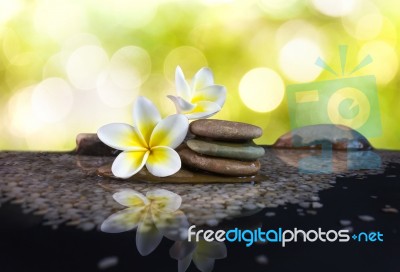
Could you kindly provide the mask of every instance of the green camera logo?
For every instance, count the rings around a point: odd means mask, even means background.
[[[315,64],[335,75],[337,79],[301,84],[291,85],[287,87],[287,95],[291,128],[294,129],[310,125],[327,124],[344,125],[358,131],[366,137],[375,137],[381,135],[381,124],[376,79],[373,75],[351,77],[352,74],[372,62],[372,58],[368,55],[345,77],[345,69],[347,54],[347,46],[340,46],[339,49],[341,64],[342,77],[339,78],[338,74],[319,57]],[[319,143],[321,146],[321,154],[310,156],[300,159],[298,163],[300,172],[320,174],[333,173],[333,159],[332,144],[323,141]],[[347,156],[348,170],[367,169],[375,169],[380,167],[381,163],[380,156],[372,151],[353,151],[349,150]],[[297,144],[302,146],[302,142]]]
[[[375,137],[381,135],[381,125],[376,81],[375,76],[371,75],[354,77],[340,78],[331,80],[291,85],[287,87],[287,95],[289,110],[290,121],[292,129],[310,125],[323,124],[339,124],[347,126],[358,131],[367,137]],[[342,75],[344,76],[345,65],[347,54],[347,46],[339,46],[342,68]],[[368,55],[351,71],[350,75],[372,62],[372,58]],[[321,59],[319,58],[315,64],[337,76],[338,74]]]

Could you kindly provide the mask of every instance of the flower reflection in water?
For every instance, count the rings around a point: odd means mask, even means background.
[[[109,233],[118,233],[132,230],[137,228],[136,241],[136,245],[140,254],[144,256],[149,254],[155,250],[164,236],[171,240],[176,241],[170,250],[170,256],[174,259],[178,260],[178,271],[182,272],[186,271],[192,260],[198,269],[203,272],[212,271],[215,263],[215,259],[221,259],[227,257],[227,250],[225,244],[221,242],[207,242],[203,240],[189,242],[187,238],[189,223],[184,213],[179,210],[182,200],[179,195],[167,190],[161,189],[152,190],[147,192],[146,196],[132,189],[123,189],[114,194],[113,197],[116,201],[127,208],[113,214],[106,219],[101,226],[101,231]]]
[[[187,239],[187,231],[189,224],[186,217],[182,211],[178,210],[181,204],[182,200],[180,196],[167,190],[161,189],[157,189],[147,192],[146,196],[136,191],[129,189],[124,189],[114,194],[113,197],[118,203],[128,208],[113,214],[105,220],[101,226],[101,231],[109,233],[118,233],[128,231],[137,228],[136,241],[137,248],[140,254],[144,256],[149,254],[155,250],[164,236],[171,240],[176,241]]]
[[[199,242],[191,241],[193,242],[183,241],[176,241],[170,250],[170,256],[174,259],[178,260],[178,272],[185,272],[188,268],[192,260],[198,269],[203,272],[209,272],[213,270],[214,264],[216,259],[222,259],[227,257],[227,250],[226,246],[223,242],[211,241],[213,242],[208,242],[200,238]]]

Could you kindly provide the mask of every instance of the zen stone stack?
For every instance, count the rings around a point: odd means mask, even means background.
[[[257,160],[264,155],[264,148],[256,145],[252,140],[262,136],[262,129],[256,126],[244,123],[219,120],[208,120],[204,119],[192,122],[189,128],[190,132],[197,137],[187,140],[186,144],[179,148],[178,152],[183,163],[187,166],[194,169],[210,172],[216,174],[231,176],[251,176],[256,174],[260,169],[260,162]]]

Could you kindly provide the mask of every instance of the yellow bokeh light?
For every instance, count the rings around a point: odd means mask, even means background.
[[[155,102],[164,116],[175,113],[175,105],[164,96],[176,94],[175,75],[176,66],[180,65],[189,81],[201,67],[209,67],[214,72],[216,84],[224,85],[227,89],[226,104],[214,118],[253,123],[271,132],[258,139],[259,144],[269,144],[290,129],[291,122],[282,88],[273,86],[327,80],[339,80],[343,77],[376,76],[379,93],[379,102],[383,131],[379,139],[373,141],[377,148],[400,149],[397,135],[400,129],[396,122],[399,118],[400,112],[395,110],[398,99],[399,56],[398,43],[400,20],[397,0],[216,0],[185,1],[181,0],[24,0],[0,0],[0,108],[3,115],[0,119],[0,129],[4,130],[2,145],[5,149],[20,149],[65,150],[73,147],[76,134],[82,132],[96,132],[99,126],[112,122],[131,122],[132,103],[138,95],[143,95]],[[310,120],[317,120],[317,115],[327,113],[327,105],[307,113]],[[371,55],[373,62],[350,74],[366,55]],[[266,67],[278,73],[274,79],[268,79],[264,74]],[[338,54],[339,45],[348,46],[347,55],[343,50]],[[320,68],[315,63],[319,56],[326,64],[319,62]]]
[[[380,32],[381,31],[382,23],[383,20],[381,15],[377,13],[378,14],[368,14],[362,17],[357,23],[355,34],[357,38],[366,40],[375,38]]]
[[[132,104],[124,107],[112,104],[115,101],[119,102],[121,101],[116,99],[111,101],[111,106],[105,103],[103,99],[99,96],[98,90],[92,90],[85,92],[76,92],[74,95],[75,101],[74,99],[73,109],[68,116],[66,121],[73,123],[79,123],[74,127],[75,133],[86,132],[96,132],[99,127],[108,123],[118,122],[127,123],[132,123],[132,115],[131,117]],[[134,95],[137,94],[135,90],[130,90],[130,95]],[[81,123],[81,120],[90,120],[90,122]],[[77,135],[72,134],[72,138]]]
[[[178,64],[185,72],[185,77],[189,78],[193,77],[197,70],[208,65],[207,60],[204,54],[198,49],[194,47],[188,46],[183,46],[174,49],[169,53],[165,59],[164,64],[164,73],[166,77],[169,81],[173,83],[175,78],[175,71]]]
[[[147,79],[151,71],[151,60],[149,55],[146,50],[136,46],[128,46],[120,49],[111,56],[110,64],[107,70],[101,73],[97,80],[97,91],[100,98],[104,104],[114,108],[123,107],[131,104],[140,91],[140,87]]]
[[[115,84],[124,89],[133,89],[139,87],[148,77],[151,71],[151,60],[149,55],[147,51],[142,48],[135,46],[127,46],[122,48],[115,52],[111,58],[110,63],[110,75]]]
[[[312,3],[317,10],[323,14],[329,16],[334,17],[338,17],[346,15],[353,11],[356,7],[357,1],[355,0],[312,0]]]
[[[32,105],[33,111],[37,118],[43,122],[48,123],[53,123],[58,122],[65,118],[70,112],[72,107],[74,98],[72,89],[68,83],[64,80],[60,78],[48,78],[37,85],[34,90],[32,96]]]
[[[23,137],[31,134],[39,130],[43,124],[36,116],[33,111],[32,106],[32,93],[35,87],[36,86],[30,86],[25,88],[18,90],[11,98],[8,102],[7,107],[8,111],[6,126],[13,135],[17,137]]]
[[[202,0],[203,3],[207,5],[218,5],[229,4],[235,1],[233,0]]]
[[[109,16],[113,18],[112,22],[117,25],[132,29],[137,29],[143,27],[151,21],[154,17],[156,15],[157,7],[160,1],[154,0],[148,0],[144,1],[138,0],[115,0],[111,1],[105,0],[94,1],[95,5],[95,8],[105,15]]]
[[[68,58],[68,56],[66,52],[60,52],[56,54],[55,54],[49,58],[43,67],[42,72],[42,76],[44,79],[50,77],[65,77],[66,75],[65,69]]]
[[[96,82],[99,75],[107,67],[109,62],[107,54],[104,49],[98,46],[90,45],[85,45],[75,50],[71,55],[68,60],[66,69],[68,77],[73,86],[79,89],[84,90],[96,89]]]
[[[1,30],[0,37],[1,37],[3,41],[2,48],[5,56],[9,62],[13,62],[12,61],[21,51],[21,39],[19,36],[13,29],[9,28],[4,28],[2,29]]]
[[[373,42],[366,43],[361,49],[358,54],[358,60],[361,61],[367,54],[371,55],[373,62],[367,66],[362,69],[363,74],[370,74],[375,76],[378,84],[386,84],[390,82],[396,75],[398,70],[398,57],[395,48],[386,42],[382,41],[371,41]]]
[[[23,52],[15,56],[11,59],[10,63],[15,66],[25,66],[37,63],[38,59],[38,57],[35,52]]]
[[[124,107],[132,103],[135,98],[139,93],[139,87],[125,88],[120,86],[126,84],[126,82],[134,82],[136,87],[136,82],[140,82],[140,76],[134,71],[136,70],[131,70],[129,74],[129,78],[123,79],[125,78],[121,78],[123,72],[119,71],[120,75],[119,74],[120,79],[119,80],[120,84],[118,84],[118,81],[113,80],[112,75],[115,74],[115,71],[108,70],[100,74],[97,80],[97,87],[96,89],[100,99],[106,105],[110,107],[115,108]]]
[[[246,73],[241,80],[239,86],[239,91],[240,97],[244,103],[247,107],[254,111],[261,112],[269,112],[273,110],[279,106],[283,99],[284,95],[285,87],[283,82],[280,76],[276,72],[271,69],[267,68],[255,68]]]
[[[317,28],[317,27],[310,23],[304,20],[295,19],[286,22],[281,25],[277,31],[275,40],[278,48],[282,48],[285,44],[292,40],[296,38],[304,39],[317,40],[321,39],[321,32]]]
[[[347,32],[354,37],[361,40],[369,40],[374,38],[379,35],[382,29],[383,21],[383,17],[378,9],[372,2],[368,1],[362,1],[359,6],[359,8],[353,12],[342,18],[342,23]]]
[[[92,34],[88,33],[81,32],[72,35],[68,37],[68,39],[63,42],[62,47],[62,51],[65,52],[70,52],[75,50],[85,45],[90,45],[97,46],[101,47],[101,43],[98,37]]]
[[[317,78],[321,72],[321,69],[315,65],[315,61],[316,61],[318,57],[324,58],[321,50],[317,44],[311,40],[300,38],[296,38],[285,44],[285,46],[280,50],[279,59],[279,65],[283,73],[290,79],[294,81],[300,82],[304,82],[311,81]]]
[[[27,145],[30,150],[49,151],[53,150],[52,146],[59,145],[59,149],[66,150],[72,150],[73,147],[68,147],[69,137],[73,136],[69,131],[65,124],[61,123],[56,124],[46,125],[42,127],[40,131],[37,131],[28,136],[25,137],[25,141]]]
[[[58,41],[62,41],[74,33],[79,32],[86,24],[86,18],[82,8],[82,4],[74,3],[74,1],[56,0],[42,0],[38,2],[35,10],[34,21],[36,30],[40,33],[44,33]]]
[[[2,24],[6,22],[14,16],[20,11],[23,6],[22,1],[18,0],[2,0],[4,1],[0,1],[0,24]]]
[[[44,78],[54,77],[58,77],[67,78],[67,65],[70,58],[73,53],[80,48],[86,46],[93,46],[97,47],[95,51],[102,51],[102,49],[98,50],[98,47],[101,47],[101,43],[98,38],[94,35],[87,33],[78,33],[72,35],[66,40],[63,42],[61,50],[48,58],[47,62],[44,64],[42,72]],[[105,52],[100,52],[100,56],[104,58]],[[72,60],[78,63],[79,59],[79,54],[83,53],[77,53],[78,60]],[[103,62],[108,63],[108,60]],[[76,63],[72,65],[77,65]],[[104,66],[107,64],[103,64]]]
[[[301,0],[288,0],[284,1],[278,0],[259,0],[258,3],[259,5],[265,13],[272,17],[279,18],[284,18],[293,17],[299,13],[303,8],[304,6]]]
[[[397,44],[397,29],[395,25],[394,25],[392,21],[385,17],[383,17],[382,28],[382,30],[379,36],[380,39],[385,41],[394,46],[395,45]]]
[[[170,82],[166,79],[164,75],[159,73],[154,73],[149,76],[147,81],[142,85],[141,95],[143,95],[153,101],[158,108],[162,116],[166,116],[172,113],[176,113],[176,108],[173,102],[168,99],[168,101],[166,100],[166,96],[172,94],[176,93],[174,86],[170,84]]]

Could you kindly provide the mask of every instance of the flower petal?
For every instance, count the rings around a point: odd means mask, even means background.
[[[176,241],[170,249],[169,251],[170,255],[170,257],[176,260],[181,260],[189,256],[191,257],[196,248],[197,244],[192,238],[192,241],[190,242],[186,240],[180,241]]]
[[[152,220],[151,214],[148,209],[139,225],[136,235],[136,245],[139,252],[142,256],[146,256],[155,250],[160,243],[163,237],[162,233],[158,230],[156,226]]]
[[[172,148],[176,148],[182,143],[185,138],[187,134],[189,124],[188,120],[184,115],[180,114],[174,114],[176,115],[171,115],[167,117],[157,124],[157,125],[154,129],[150,139],[150,147],[167,146]]]
[[[171,148],[167,147],[154,147],[151,151],[146,163],[146,166],[149,172],[155,176],[162,177],[168,176],[173,174],[177,172],[181,167],[181,161],[179,156],[177,152]]]
[[[142,194],[134,190],[130,189],[124,189],[114,194],[113,193],[113,198],[119,203],[122,205],[129,207],[141,207],[145,206],[149,204],[149,200]]]
[[[169,212],[161,211],[155,212],[152,208],[152,215],[153,221],[160,232],[167,238],[174,241],[183,240],[187,240],[188,236],[188,229],[190,225],[185,215],[182,211],[178,210],[174,212]]]
[[[132,176],[142,169],[149,155],[149,151],[143,152],[145,151],[124,151],[117,156],[113,163],[112,168],[112,172],[116,177],[123,178],[128,178]]]
[[[195,107],[195,105],[187,101],[180,97],[170,95],[166,96],[171,99],[174,103],[178,113],[187,112],[188,112],[194,109]]]
[[[191,254],[186,257],[182,259],[179,259],[178,262],[178,272],[185,272],[189,267],[191,263],[192,259],[192,254]]]
[[[207,118],[215,114],[221,110],[221,108],[217,103],[206,101],[201,101],[196,104],[196,108],[189,113],[184,115],[189,119],[194,119]]]
[[[197,254],[200,255],[210,258],[215,259],[222,259],[227,257],[227,250],[226,246],[223,242],[219,242],[215,241],[208,242],[204,240],[201,240],[198,244],[196,251]]]
[[[193,262],[198,269],[202,272],[210,272],[213,270],[215,262],[215,259],[209,258],[205,256],[197,254],[196,255],[196,251],[193,255],[193,259],[192,257]]]
[[[133,208],[128,208],[113,214],[104,221],[101,226],[101,231],[109,233],[118,233],[128,231],[133,229],[137,227],[142,217],[144,211],[144,207],[131,207]]]
[[[190,101],[192,96],[192,91],[184,76],[183,72],[180,66],[177,66],[175,74],[175,82],[178,96],[180,96],[184,99]]]
[[[144,141],[144,143],[146,146],[149,142],[151,134],[154,128],[161,119],[161,115],[153,103],[148,99],[140,95],[135,102],[133,110],[133,117],[134,123],[137,128],[138,132],[141,136]]]
[[[162,210],[163,212],[168,213],[174,212],[178,210],[182,202],[182,197],[177,194],[167,190],[163,189],[156,189],[150,191],[146,193],[146,196],[149,201],[151,201],[152,207],[154,207],[158,210]]]
[[[145,150],[140,135],[138,135],[134,127],[127,124],[119,123],[112,123],[103,126],[98,130],[97,134],[100,140],[107,145],[118,150],[131,151]]]
[[[214,80],[213,76],[212,71],[208,68],[203,67],[196,73],[193,79],[193,89],[195,92],[208,86],[210,86],[214,84]]]
[[[201,101],[208,101],[216,103],[222,108],[225,102],[226,98],[226,90],[224,86],[216,85],[212,85],[199,90],[195,92],[194,97],[193,95],[192,103],[197,103]]]

